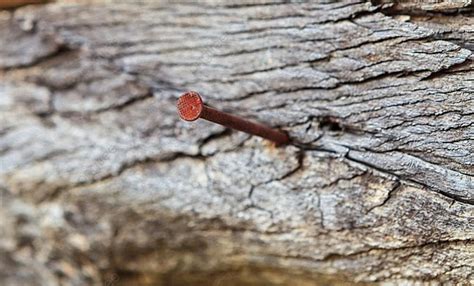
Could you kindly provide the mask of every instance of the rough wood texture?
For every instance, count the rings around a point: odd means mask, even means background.
[[[49,4],[0,13],[0,167],[2,203],[0,253],[0,280],[2,285],[74,285],[91,284],[226,285],[285,284],[300,285],[355,284],[474,283],[474,44],[474,21],[471,1],[432,8],[388,4],[383,1],[291,4],[267,0],[253,2],[159,3]],[[175,108],[176,97],[185,90],[198,90],[210,104],[286,130],[294,142],[289,146],[277,149],[266,141],[201,121],[192,124],[179,121]]]

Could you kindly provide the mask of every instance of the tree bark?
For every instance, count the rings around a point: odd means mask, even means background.
[[[447,5],[399,4],[383,2],[288,3],[276,0],[257,1],[209,1],[198,4],[190,2],[93,2],[86,4],[54,3],[0,12],[0,186],[2,202],[0,221],[0,280],[2,285],[322,285],[445,283],[463,285],[474,283],[474,43],[474,21],[471,1],[450,1]],[[175,105],[176,98],[186,90],[197,90],[210,105],[287,131],[293,143],[278,148],[266,141],[203,121],[189,123],[178,120]]]

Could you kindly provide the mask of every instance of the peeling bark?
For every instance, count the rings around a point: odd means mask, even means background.
[[[2,202],[0,221],[0,281],[6,285],[138,285],[258,285],[263,284],[324,285],[444,283],[466,285],[474,282],[474,64],[473,59],[474,21],[471,1],[428,5],[384,2],[284,3],[280,1],[180,3],[158,3],[150,0],[140,5],[120,2],[114,3],[65,4],[59,3],[31,6],[0,13],[0,187]],[[185,90],[198,90],[210,104],[287,131],[293,143],[279,149],[263,140],[202,121],[187,123],[179,121],[175,108],[176,97]]]

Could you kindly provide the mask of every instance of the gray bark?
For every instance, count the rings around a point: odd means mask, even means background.
[[[0,280],[2,285],[72,285],[95,284],[118,285],[140,284],[161,285],[324,285],[444,283],[466,285],[474,282],[474,56],[474,21],[471,1],[439,5],[390,4],[385,2],[285,3],[275,0],[254,2],[207,1],[203,4],[142,2],[71,4],[54,3],[0,12],[0,186],[2,201],[0,221]],[[188,123],[178,120],[174,100],[185,90],[198,90],[210,105],[286,130],[293,140],[291,145],[277,148],[266,141],[202,121]]]

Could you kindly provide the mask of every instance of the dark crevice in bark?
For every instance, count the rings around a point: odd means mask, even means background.
[[[43,56],[38,56],[36,57],[32,60],[26,63],[22,63],[16,64],[13,66],[3,67],[2,69],[0,66],[0,71],[6,72],[11,71],[22,68],[29,68],[34,67],[41,64],[42,63],[69,53],[76,49],[66,44],[62,43],[61,44],[57,44],[57,46],[54,52],[47,54]],[[46,39],[44,39],[44,41],[49,41]]]
[[[372,5],[381,6],[381,12],[387,16],[404,15],[422,16],[437,15],[450,16],[458,14],[466,14],[468,15],[472,13],[474,8],[474,4],[464,5],[469,3],[466,1],[423,1],[415,2],[417,1],[383,0],[371,0]],[[437,9],[429,9],[430,4],[442,4],[445,3],[450,3],[454,4],[452,8],[448,7],[441,7],[441,6]],[[403,5],[405,4],[411,4],[409,5]]]
[[[398,174],[391,171],[375,165],[371,163],[366,162],[353,157],[352,158],[349,151],[346,156],[346,158],[351,161],[355,162],[376,170],[382,173],[388,174],[403,181],[411,183],[417,185],[422,186],[423,189],[434,191],[456,201],[471,205],[474,205],[474,201],[472,200],[462,198],[456,195],[444,190],[437,188],[419,180],[409,178],[405,175]]]
[[[159,157],[161,158],[146,157],[142,159],[138,159],[127,163],[122,164],[120,168],[115,172],[106,174],[98,178],[89,179],[87,180],[64,186],[55,187],[51,186],[51,191],[46,195],[37,201],[39,204],[43,203],[57,200],[61,195],[68,192],[69,190],[88,186],[92,186],[98,183],[105,182],[112,179],[119,177],[125,172],[136,167],[141,166],[148,164],[155,163],[162,163],[171,162],[180,158],[186,157],[187,158],[193,158],[201,160],[205,160],[207,157],[200,154],[196,155],[187,154],[178,152],[173,152],[175,153],[163,154]]]
[[[397,252],[405,250],[410,250],[419,251],[424,248],[441,247],[448,245],[467,244],[472,244],[474,241],[473,239],[456,239],[452,240],[445,240],[431,241],[419,244],[406,245],[401,247],[389,248],[371,247],[365,250],[359,251],[349,254],[341,254],[335,253],[327,255],[323,260],[334,260],[347,259],[351,257],[358,257],[365,256],[369,255],[374,252],[382,252],[386,253],[393,252]]]
[[[441,69],[435,72],[432,72],[429,76],[422,78],[423,81],[430,80],[441,77],[450,75],[454,72],[459,72],[456,70],[465,66],[469,66],[472,64],[472,60],[468,59],[466,59],[466,60],[460,63],[454,64],[450,66],[443,69]],[[470,71],[465,71],[467,72],[469,72]],[[464,71],[460,71],[463,72],[465,72]]]
[[[384,206],[393,196],[402,186],[402,184],[401,182],[397,180],[395,183],[395,184],[387,193],[387,195],[385,199],[379,204],[373,206],[367,210],[367,214],[373,211],[375,209]]]

